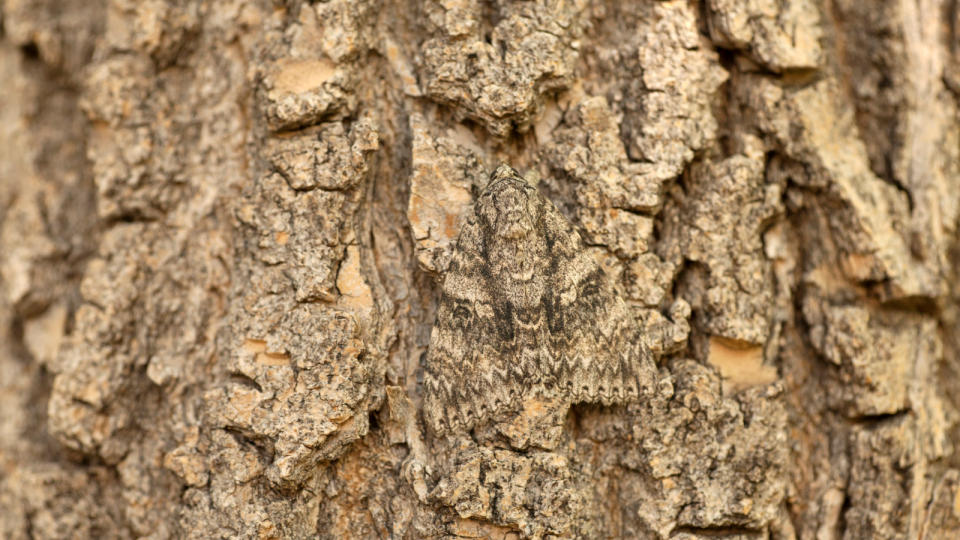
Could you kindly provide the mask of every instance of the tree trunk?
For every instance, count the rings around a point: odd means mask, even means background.
[[[246,2],[2,0],[0,15],[0,538],[37,538],[925,538],[960,538],[960,355],[960,103],[960,13],[956,0],[818,1],[356,0]]]

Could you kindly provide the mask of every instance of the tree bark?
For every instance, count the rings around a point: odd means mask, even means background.
[[[0,1],[0,538],[960,538],[960,10],[956,0],[372,0],[198,2],[189,0]],[[578,259],[602,269],[654,366],[649,390],[636,399],[602,400],[540,382],[538,398],[510,401],[508,410],[451,433],[432,428],[426,417],[455,399],[429,395],[424,377],[459,239],[490,176],[502,162],[518,170],[579,237]],[[617,357],[626,344],[597,356],[584,339],[570,352],[594,358]],[[507,379],[520,395],[533,396],[533,383]],[[506,337],[474,345],[496,351]]]

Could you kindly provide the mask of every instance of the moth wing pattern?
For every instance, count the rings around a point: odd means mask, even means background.
[[[551,346],[559,358],[562,371],[560,385],[576,402],[600,402],[606,405],[634,400],[641,397],[643,382],[652,381],[654,369],[652,361],[640,335],[638,326],[627,306],[597,263],[582,250],[563,276],[564,280],[556,289],[560,293],[553,296],[552,304],[558,306],[547,310],[551,332]]]
[[[523,400],[537,395],[566,398],[573,402],[622,403],[639,398],[655,379],[655,367],[630,310],[594,258],[587,252],[575,228],[555,207],[513,169],[502,164],[493,174],[465,221],[442,285],[442,292],[425,365],[425,417],[435,433],[469,429],[480,422],[519,408]]]
[[[442,420],[446,427],[435,425],[435,431],[440,431],[472,424],[503,408],[502,399],[498,391],[511,376],[503,355],[498,354],[495,339],[484,344],[483,337],[493,333],[492,302],[490,291],[479,285],[483,280],[480,253],[472,249],[476,245],[469,240],[478,226],[474,215],[464,224],[457,247],[449,264],[437,313],[437,322],[432,331],[425,378],[429,390],[426,395],[428,410],[436,411],[435,420]]]

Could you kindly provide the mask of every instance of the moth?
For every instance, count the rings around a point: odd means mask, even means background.
[[[510,167],[502,164],[491,176],[464,223],[442,285],[442,293],[426,359],[424,379],[425,417],[433,432],[467,431],[484,420],[495,419],[520,409],[525,400],[541,397],[579,402],[622,403],[638,399],[653,386],[656,369],[632,313],[593,256],[585,248],[577,231],[555,206]]]

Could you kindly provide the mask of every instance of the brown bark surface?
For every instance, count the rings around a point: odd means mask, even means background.
[[[960,12],[957,0],[699,0],[390,0],[266,1],[0,0],[0,538],[418,538],[931,539],[960,537]],[[517,168],[580,234],[584,267],[600,266],[632,314],[656,367],[654,389],[628,403],[557,399],[517,403],[515,413],[458,433],[437,433],[426,424],[424,372],[442,289],[458,235],[489,176],[502,162]]]

